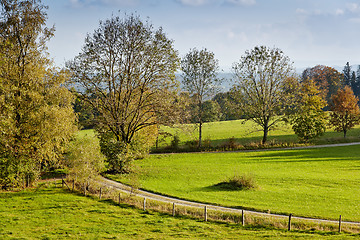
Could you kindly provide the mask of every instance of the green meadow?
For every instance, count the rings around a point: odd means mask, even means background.
[[[154,212],[145,212],[123,204],[119,205],[107,200],[101,200],[72,193],[60,188],[46,187],[42,187],[19,192],[0,192],[0,239],[69,239],[357,239],[359,234],[346,234],[311,232],[290,232],[268,228],[250,227],[243,227],[238,224],[231,224],[211,222],[205,222],[184,217],[172,217],[168,215]]]
[[[223,144],[231,138],[235,139],[237,143],[243,145],[253,143],[260,143],[262,139],[263,133],[259,127],[254,123],[250,121],[240,120],[235,120],[231,121],[225,121],[204,123],[203,128],[203,139],[211,141],[211,144],[215,146],[219,146]],[[360,141],[360,126],[357,126],[348,132],[347,139],[343,139],[343,133],[337,132],[330,128],[326,131],[324,135],[312,141],[313,144],[324,144],[334,142],[339,142]],[[289,124],[283,122],[279,122],[275,129],[269,132],[268,142],[281,143],[297,143],[298,141],[297,137]],[[180,144],[183,144],[187,141],[196,140],[198,137],[198,131],[195,124],[191,124],[180,127],[176,127],[172,128],[168,127],[163,127],[164,130],[180,137]],[[171,140],[170,136],[162,142],[162,145],[168,145]]]
[[[312,217],[330,219],[337,219],[341,214],[344,220],[360,221],[360,145],[355,146],[275,151],[245,152],[210,153],[162,154],[149,156],[145,159],[135,161],[134,165],[138,173],[134,176],[121,177],[113,176],[111,177],[130,184],[135,180],[141,188],[160,193],[190,200],[247,209],[253,209],[275,213],[293,214],[297,216]],[[253,190],[224,190],[215,185],[237,174],[240,175],[244,173],[252,175],[257,184],[257,188]]]
[[[210,142],[212,146],[220,146],[224,144],[232,138],[239,144],[244,145],[253,143],[258,144],[261,142],[263,133],[255,124],[250,121],[238,120],[234,120],[232,121],[226,121],[205,123],[203,127],[203,140]],[[353,142],[360,141],[360,126],[357,126],[348,132],[346,140],[343,138],[343,134],[340,132],[336,132],[331,129],[327,130],[324,135],[312,141],[314,145],[343,142]],[[268,142],[273,143],[298,143],[298,139],[291,128],[291,126],[281,121],[274,130],[269,132]],[[185,125],[181,127],[173,127],[173,128],[162,126],[162,130],[166,131],[174,135],[177,135],[180,139],[180,146],[184,146],[187,141],[192,141],[198,139],[198,133],[195,125],[191,124],[189,125]],[[160,138],[159,146],[162,147],[170,145],[172,137],[168,137],[164,138]],[[81,130],[78,135],[80,137],[86,134],[95,136],[94,130]]]

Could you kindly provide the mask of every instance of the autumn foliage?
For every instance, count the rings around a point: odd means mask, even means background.
[[[355,96],[353,92],[349,86],[345,86],[344,89],[340,89],[336,94],[331,97],[332,103],[331,108],[332,114],[331,112],[330,124],[334,127],[336,131],[344,133],[344,139],[346,136],[347,131],[352,128],[360,122],[359,115],[360,113],[358,103],[359,99]]]

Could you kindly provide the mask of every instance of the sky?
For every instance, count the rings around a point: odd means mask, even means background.
[[[260,45],[280,48],[291,60],[298,71],[307,67],[312,67],[318,64],[341,68],[348,62],[352,65],[360,65],[360,0],[43,0],[44,5],[49,6],[47,26],[55,25],[56,30],[55,35],[48,45],[50,56],[60,68],[64,65],[65,61],[70,60],[80,53],[87,34],[92,34],[99,26],[99,21],[109,19],[112,15],[124,17],[124,15],[134,13],[139,15],[145,22],[148,18],[155,28],[162,27],[168,38],[174,40],[174,48],[178,50],[181,58],[193,48],[206,49],[215,53],[221,69],[226,72],[230,72],[232,64],[239,61],[245,51]]]

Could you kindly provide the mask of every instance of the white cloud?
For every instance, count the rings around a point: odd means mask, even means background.
[[[349,3],[346,5],[348,10],[351,12],[356,13],[360,12],[360,8],[359,4],[355,3]]]
[[[76,8],[90,6],[95,6],[93,5],[102,6],[130,6],[137,5],[139,2],[139,0],[69,0],[70,4],[71,7]]]
[[[243,5],[247,6],[254,5],[256,4],[256,0],[226,0],[227,4],[228,3],[239,5]]]
[[[184,5],[193,6],[201,6],[206,4],[210,1],[208,0],[179,0],[177,1]]]
[[[201,6],[210,4],[214,4],[218,5],[223,3],[227,4],[236,5],[249,6],[254,5],[256,4],[256,0],[175,0],[178,2],[184,5],[191,6]]]
[[[305,15],[309,14],[307,10],[306,12],[306,10],[301,8],[297,8],[296,11],[297,14],[301,14]]]
[[[360,18],[353,18],[349,19],[349,21],[353,23],[360,24]]]
[[[344,15],[345,11],[342,9],[336,9],[335,14],[335,15],[339,16],[340,15]]]

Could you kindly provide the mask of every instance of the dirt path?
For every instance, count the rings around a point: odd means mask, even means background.
[[[129,194],[131,193],[137,196],[149,199],[163,202],[168,203],[175,203],[176,205],[190,207],[202,208],[207,207],[207,209],[220,211],[227,212],[237,213],[241,214],[243,210],[245,214],[249,213],[252,215],[256,215],[266,217],[273,217],[285,219],[290,216],[284,215],[276,214],[253,211],[241,209],[232,208],[201,203],[189,201],[171,197],[164,196],[159,194],[155,194],[150,192],[139,189],[135,190],[129,186],[106,178],[102,177],[101,184],[120,190]],[[299,147],[276,149],[250,150],[251,151],[265,151],[288,150],[299,149],[318,148],[337,147],[341,146],[345,146],[360,145],[360,142],[356,142],[354,143],[344,143],[336,144],[320,145]],[[293,219],[297,219],[302,220],[319,223],[329,223],[338,224],[340,221],[311,218],[300,217],[292,216]],[[360,225],[360,222],[347,222],[343,221],[342,224]]]
[[[243,210],[245,214],[257,215],[264,217],[274,217],[280,219],[286,219],[290,216],[286,215],[274,214],[248,210],[232,208],[201,203],[184,200],[152,193],[147,191],[137,189],[136,191],[129,186],[121,183],[102,177],[101,184],[119,190],[128,194],[132,194],[139,197],[171,204],[175,203],[178,206],[192,207],[199,208],[203,208],[206,206],[208,210],[215,210],[224,212],[228,212],[241,214]],[[335,220],[330,220],[311,218],[300,217],[292,216],[292,219],[297,219],[311,222],[322,223],[330,223],[337,224],[340,222]],[[342,224],[360,225],[360,222],[347,222],[343,221]]]

